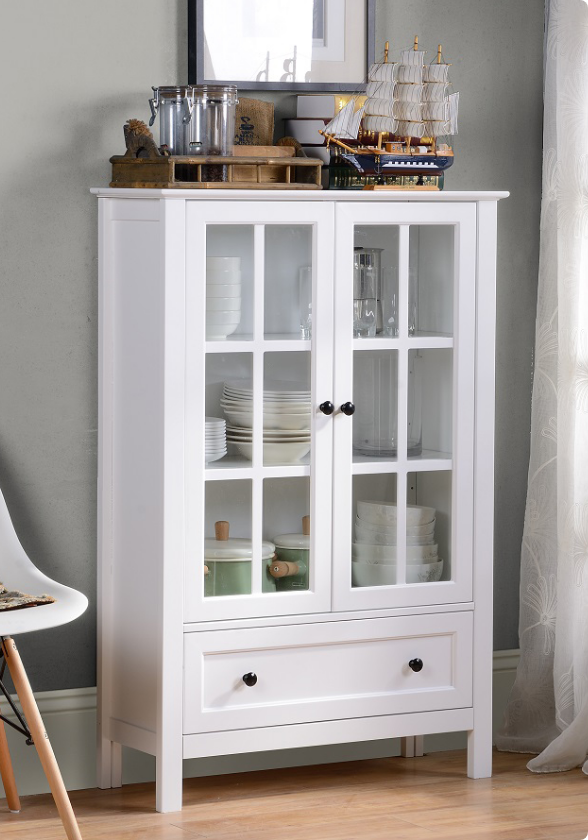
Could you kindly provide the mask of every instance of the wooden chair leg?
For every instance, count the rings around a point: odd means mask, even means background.
[[[13,638],[5,637],[2,643],[2,647],[7,665],[19,699],[30,732],[42,766],[46,776],[67,836],[68,840],[83,840],[53,751],[46,732],[27,676]]]
[[[0,775],[3,784],[9,810],[14,813],[18,813],[21,808],[14,775],[4,724],[0,719]]]

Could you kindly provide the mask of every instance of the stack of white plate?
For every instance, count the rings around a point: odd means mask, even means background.
[[[226,422],[223,418],[205,417],[205,461],[208,463],[218,460],[226,455],[227,451],[226,442]]]
[[[311,413],[310,392],[304,385],[294,382],[278,382],[266,381],[263,396],[263,423],[264,463],[291,464],[299,462],[311,449],[310,422]],[[227,427],[227,440],[235,444],[242,455],[248,459],[252,460],[253,400],[253,389],[251,380],[225,381],[221,403],[224,413],[229,423]]]
[[[352,577],[355,586],[370,586],[396,584],[397,532],[397,505],[368,501],[358,501],[355,525],[355,541],[352,547]],[[438,549],[435,540],[435,508],[407,504],[406,517],[406,583],[438,581],[441,577],[443,569],[443,560],[438,558]]]
[[[207,271],[206,280],[207,288],[206,311],[206,339],[211,340],[224,339],[236,331],[241,319],[241,261],[239,257],[217,257],[209,256],[207,260]]]

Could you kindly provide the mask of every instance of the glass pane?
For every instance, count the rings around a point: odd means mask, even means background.
[[[455,266],[454,265],[454,227],[446,225],[420,225],[410,227],[409,252],[409,297],[408,332],[412,336],[453,335],[453,311]]]
[[[253,247],[253,225],[210,225],[207,229],[206,304],[206,340],[250,339],[253,332],[253,282],[254,270]]]
[[[253,358],[251,354],[232,353],[220,354],[207,354],[206,361],[205,445],[207,466],[222,469],[238,465],[249,466],[242,462],[251,460],[251,453],[240,445],[243,431],[250,436],[253,425],[253,404],[250,397],[253,365]]]
[[[209,597],[250,594],[252,585],[252,567],[253,559],[251,534],[252,488],[251,481],[246,480],[230,481],[210,481],[206,483],[205,506],[204,579],[204,596]]]
[[[270,558],[263,557],[263,573],[262,592],[291,592],[308,590],[311,570],[310,547],[310,479],[305,477],[268,479],[264,481],[263,530],[263,540],[271,544],[275,552]]]
[[[453,420],[453,351],[449,349],[428,349],[424,350],[409,350],[408,358],[408,457],[450,458],[452,450]]]
[[[309,225],[268,225],[265,229],[265,255],[264,330],[266,338],[298,337],[304,339],[310,339],[312,328],[312,239],[313,227]]]
[[[290,465],[310,462],[311,438],[311,363],[310,352],[265,353],[263,408],[263,465]]]
[[[395,337],[399,334],[398,311],[399,255],[399,226],[379,225],[377,226],[356,226],[354,236],[354,337],[358,338],[379,336],[383,338]]]
[[[451,579],[451,515],[452,475],[450,471],[422,472],[409,474],[407,488],[409,502],[406,520],[406,584],[425,583]]]
[[[397,539],[396,516],[397,478],[396,474],[380,474],[376,475],[356,475],[353,479],[353,499],[352,583],[354,587],[383,586],[396,584]]]
[[[353,401],[355,405],[355,412],[353,416],[353,442],[354,462],[369,458],[397,459],[398,399],[398,352],[383,350],[356,350],[354,354],[353,387]]]

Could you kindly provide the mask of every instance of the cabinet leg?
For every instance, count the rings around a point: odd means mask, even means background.
[[[21,808],[10,754],[3,721],[0,719],[0,775],[3,784],[9,810],[14,813],[18,813]]]
[[[474,779],[491,777],[492,773],[492,738],[491,729],[488,725],[487,727],[479,727],[468,732],[467,749],[467,773],[468,777]]]
[[[46,732],[27,676],[15,644],[12,638],[6,636],[2,642],[2,650],[33,741],[46,776],[67,836],[69,840],[83,840],[53,751]]]
[[[156,759],[156,811],[164,813],[181,811],[182,807],[183,781],[182,770],[182,761],[173,761],[157,756]]]
[[[424,753],[424,736],[420,735],[415,736],[409,736],[401,738],[401,756],[410,758],[415,757],[422,757]]]
[[[122,786],[122,746],[116,742],[103,738],[99,734],[97,746],[97,784],[100,789],[117,788]]]

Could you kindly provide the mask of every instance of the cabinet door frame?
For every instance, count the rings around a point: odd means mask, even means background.
[[[453,338],[449,341],[403,336],[391,339],[356,339],[372,345],[405,353],[409,350],[450,346],[453,350],[453,444],[451,458],[446,464],[408,459],[403,453],[385,465],[375,465],[373,472],[396,473],[399,510],[399,533],[406,521],[400,510],[406,499],[407,474],[415,472],[450,468],[452,473],[452,557],[451,580],[430,583],[372,587],[353,587],[351,582],[352,452],[352,422],[339,411],[334,418],[333,555],[333,607],[334,611],[438,605],[471,601],[473,574],[474,450],[475,394],[474,386],[477,261],[477,207],[475,203],[446,203],[404,202],[364,204],[338,203],[335,218],[336,240],[335,272],[337,280],[335,294],[335,405],[339,406],[351,399],[353,362],[352,318],[352,295],[354,228],[358,225],[393,225],[401,228],[399,255],[399,314],[406,319],[408,311],[408,230],[410,225],[441,225],[454,227],[454,284]],[[404,374],[399,369],[399,395],[407,386]],[[361,472],[369,474],[372,470],[364,467]],[[399,424],[403,422],[400,408]]]
[[[332,398],[333,308],[333,258],[334,210],[331,203],[272,201],[206,201],[186,201],[186,368],[185,443],[186,459],[185,492],[186,519],[184,581],[184,621],[188,623],[203,621],[323,612],[331,610],[331,531],[332,421],[318,410],[319,403]],[[309,473],[298,466],[252,466],[236,469],[216,470],[214,463],[206,468],[203,451],[205,410],[203,396],[207,353],[252,353],[254,377],[263,377],[264,352],[297,351],[295,340],[267,340],[264,335],[264,240],[266,226],[287,225],[312,226],[313,282],[313,338],[299,348],[311,351],[312,417],[311,421],[312,463]],[[310,474],[311,548],[310,590],[302,592],[258,593],[249,595],[205,597],[193,572],[202,561],[204,540],[205,481],[245,479],[252,482],[252,528],[254,556],[261,556],[261,525],[263,517],[263,502],[259,488],[265,478]],[[253,227],[254,269],[253,334],[248,340],[205,341],[206,232],[209,225],[240,225]],[[260,424],[255,432],[261,444],[262,434]],[[262,396],[258,395],[258,409],[262,406]]]

